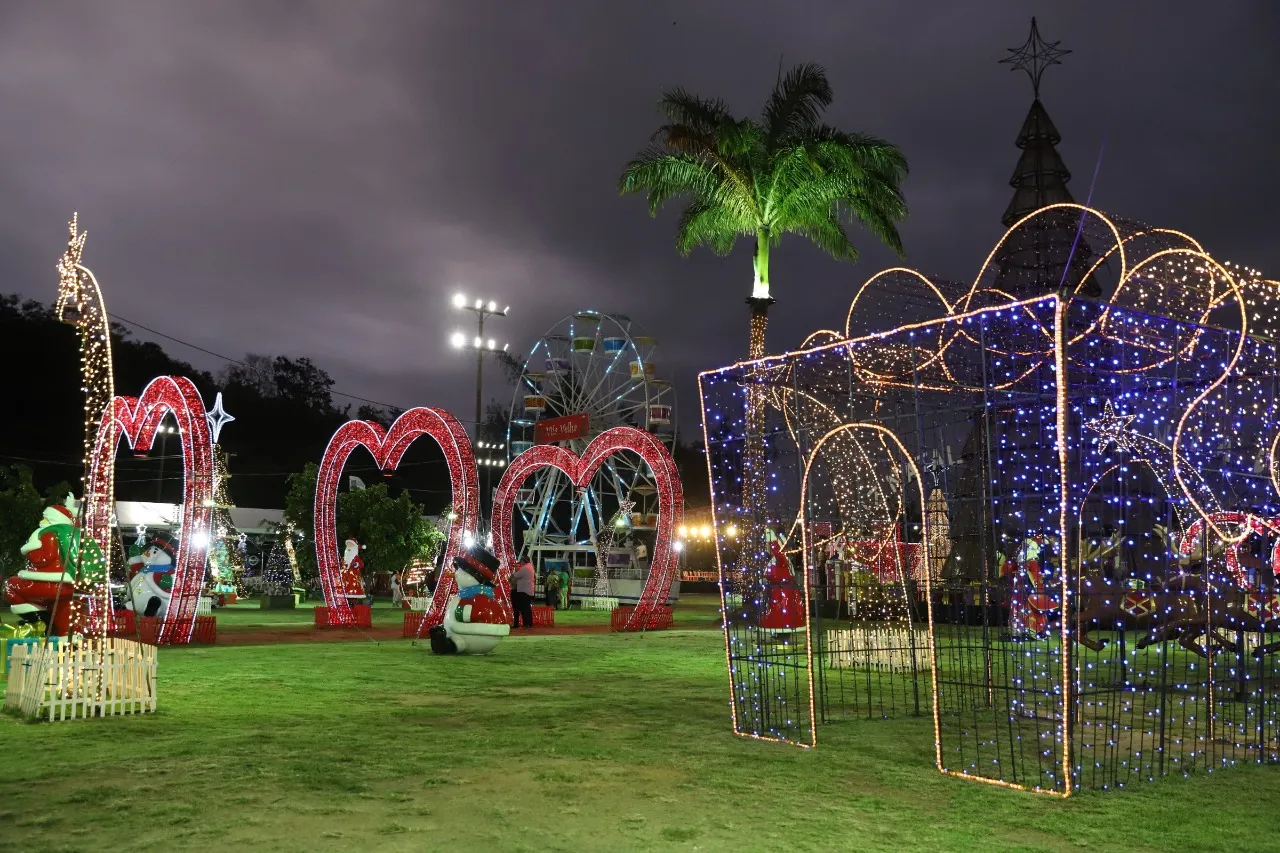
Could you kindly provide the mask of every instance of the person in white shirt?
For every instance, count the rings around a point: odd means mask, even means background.
[[[536,578],[533,564],[527,560],[517,565],[511,576],[512,601],[513,619],[512,630],[518,628],[522,619],[526,628],[533,628],[532,610],[533,596]]]
[[[636,568],[640,570],[642,577],[647,576],[649,551],[643,540],[637,538],[633,540],[633,560]]]

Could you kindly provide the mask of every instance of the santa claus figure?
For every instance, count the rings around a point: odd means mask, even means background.
[[[343,593],[349,605],[364,604],[366,595],[363,578],[364,564],[360,554],[360,546],[357,540],[350,538],[345,541],[342,576]]]
[[[161,532],[154,535],[144,549],[135,557],[128,560],[130,602],[131,607],[138,616],[165,618],[172,595],[177,548],[177,544],[168,533]]]
[[[28,623],[42,622],[48,624],[48,634],[55,636],[67,636],[70,631],[72,601],[78,585],[83,593],[105,578],[105,563],[101,550],[93,540],[83,538],[83,532],[76,522],[78,506],[73,496],[69,495],[64,504],[46,509],[38,526],[20,550],[27,562],[27,566],[4,583],[4,597],[10,603],[12,612]]]
[[[1017,637],[1029,636],[1042,637],[1050,631],[1058,602],[1049,592],[1042,558],[1046,542],[1043,534],[1027,538],[1015,558],[1018,571],[1013,577],[1013,586],[1010,603],[1010,633]]]
[[[476,546],[454,558],[455,578],[458,590],[448,599],[443,624],[430,630],[431,650],[437,654],[487,654],[509,633],[513,616],[506,603],[494,595],[494,588],[498,579],[499,561],[485,549]]]
[[[763,631],[774,634],[792,633],[802,629],[805,623],[805,608],[802,593],[797,587],[789,562],[783,550],[783,541],[768,530],[769,549],[773,559],[765,573],[768,602],[758,626]]]

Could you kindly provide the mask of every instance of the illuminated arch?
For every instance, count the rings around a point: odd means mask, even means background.
[[[930,535],[928,515],[924,510],[926,502],[921,474],[910,453],[896,435],[886,427],[873,423],[860,422],[843,424],[830,430],[817,441],[806,465],[801,484],[801,505],[808,492],[809,478],[812,465],[823,445],[836,435],[857,430],[867,430],[878,434],[882,440],[887,439],[896,449],[912,472],[921,508],[921,561],[924,566],[932,566],[929,548]],[[925,583],[925,594],[928,618],[929,658],[931,674],[931,694],[935,741],[935,762],[939,770],[945,772],[942,760],[937,671],[930,571],[923,572]],[[807,665],[810,681],[810,727],[815,747],[817,726],[813,698],[813,660],[810,620],[805,619]],[[804,553],[803,581],[806,601],[813,600],[809,582],[813,549],[809,541],[808,525],[801,525],[802,546]]]
[[[502,565],[498,594],[509,601],[510,594],[507,576],[516,564],[512,525],[514,507],[518,490],[528,476],[543,468],[551,467],[563,472],[577,489],[586,488],[597,471],[608,457],[619,451],[634,451],[649,467],[654,477],[658,498],[658,519],[654,551],[649,574],[638,601],[622,630],[626,631],[641,630],[649,626],[659,607],[665,602],[677,570],[673,534],[683,514],[683,492],[675,464],[667,448],[653,434],[630,427],[616,427],[600,434],[589,443],[580,457],[558,445],[536,445],[517,456],[506,469],[496,491],[491,525],[494,553]]]
[[[200,593],[202,589],[211,530],[213,476],[212,443],[203,400],[193,383],[184,377],[162,376],[152,380],[138,398],[115,397],[105,413],[97,433],[87,487],[86,528],[106,554],[111,546],[112,502],[109,485],[113,480],[114,459],[122,435],[133,450],[145,452],[151,449],[160,423],[171,412],[178,423],[183,460],[184,488],[182,511],[182,533],[174,566],[174,581],[170,602],[158,635],[159,643],[190,643],[195,627]]]
[[[403,412],[388,430],[376,422],[355,420],[343,424],[332,437],[323,456],[317,478],[314,502],[314,536],[318,569],[329,614],[329,625],[353,627],[356,619],[343,593],[336,524],[336,500],[342,469],[352,452],[361,445],[370,452],[380,470],[389,472],[396,469],[409,446],[420,436],[427,435],[435,441],[444,453],[450,476],[454,519],[450,518],[445,555],[430,606],[418,632],[439,624],[443,619],[445,606],[454,585],[452,558],[466,549],[466,536],[477,534],[479,510],[478,474],[470,441],[460,423],[449,413],[440,409],[417,407]]]

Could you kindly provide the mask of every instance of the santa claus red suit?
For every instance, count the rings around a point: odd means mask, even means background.
[[[363,579],[364,564],[360,554],[360,546],[356,539],[348,539],[345,543],[342,577],[343,593],[349,604],[363,603],[366,595]]]
[[[72,600],[79,585],[87,589],[105,580],[105,561],[96,543],[84,535],[76,520],[79,505],[69,494],[64,504],[45,509],[40,522],[20,551],[26,559],[26,566],[3,584],[4,595],[13,613],[25,621],[48,622],[50,635],[67,636],[73,628],[71,621]]]
[[[773,560],[765,574],[769,602],[758,624],[761,630],[772,633],[789,633],[802,629],[805,623],[805,608],[802,593],[797,587],[780,539],[772,538],[769,547]]]

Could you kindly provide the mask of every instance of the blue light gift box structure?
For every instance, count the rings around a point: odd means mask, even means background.
[[[799,351],[700,375],[716,525],[742,534],[718,539],[734,731],[744,735],[814,746],[819,724],[845,717],[931,716],[938,768],[947,773],[1059,795],[1280,758],[1280,485],[1276,458],[1280,435],[1279,285],[1215,260],[1187,235],[1105,217],[1075,205],[1055,205],[1014,224],[968,288],[895,269],[874,277],[856,293],[845,330],[818,332]],[[1079,223],[1077,252],[1060,258],[1048,293],[1036,293],[1014,261],[1035,253],[1043,224],[1069,215]],[[778,590],[774,542],[790,557],[805,604],[801,615]],[[1075,295],[1100,288],[1108,302]]]

